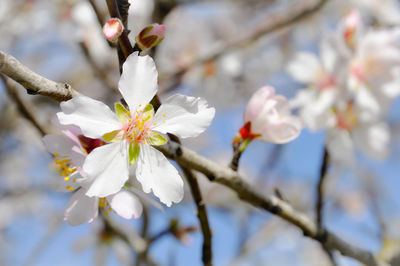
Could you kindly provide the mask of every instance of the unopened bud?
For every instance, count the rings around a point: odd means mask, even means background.
[[[111,18],[104,24],[103,28],[103,32],[105,36],[109,41],[114,42],[115,42],[122,33],[124,29],[124,27],[121,21],[117,18]]]
[[[137,46],[142,50],[150,49],[151,48],[159,44],[164,38],[166,28],[165,25],[156,23],[150,25],[145,28],[138,34],[136,38]]]

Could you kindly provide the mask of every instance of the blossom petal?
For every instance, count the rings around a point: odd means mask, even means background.
[[[127,103],[129,107],[131,112],[135,111],[138,105],[143,105],[149,103],[156,93],[157,89],[157,84],[158,74],[156,69],[155,64],[152,58],[148,56],[139,56],[137,52],[135,52],[128,57],[123,65],[123,71],[120,79],[118,85],[119,90]]]
[[[354,136],[354,139],[358,149],[373,159],[381,161],[387,158],[389,154],[389,149],[388,145],[390,141],[390,131],[388,126],[385,122],[375,123],[376,124],[366,125],[358,128],[353,132]]]
[[[160,107],[154,117],[153,121],[155,124],[153,130],[163,133],[171,133],[176,135],[181,138],[194,137],[205,131],[210,124],[215,114],[215,109],[209,107],[205,99],[192,97],[179,94],[175,94],[167,98]]]
[[[122,142],[105,145],[94,149],[87,157],[83,166],[83,170],[87,174],[88,180],[87,191],[86,195],[89,196],[105,197],[116,193],[123,187],[129,176],[128,169],[128,165],[127,144]]]
[[[350,133],[348,131],[340,129],[333,129],[328,131],[326,143],[327,148],[330,155],[334,161],[340,162],[346,164],[352,164],[355,158],[354,151],[355,153],[354,146]]]
[[[160,199],[160,201],[170,207],[173,202],[175,203],[180,202],[183,197],[183,181],[175,167],[171,164],[163,154],[152,147],[148,145],[141,145],[141,150],[137,164],[136,177],[141,184],[144,192],[148,193],[152,190],[155,195]]]
[[[120,216],[126,219],[137,218],[141,216],[143,208],[141,203],[139,199],[132,193],[128,191],[124,190],[121,191],[109,197],[108,201],[109,201],[112,209]]]
[[[111,111],[109,107],[103,103],[85,96],[79,96],[60,104],[62,111],[56,114],[61,124],[68,125],[72,124],[80,127],[84,135],[91,138],[101,138],[104,134],[121,128],[121,126],[115,114]]]
[[[295,116],[288,116],[282,118],[274,123],[267,124],[262,132],[261,140],[274,143],[281,144],[289,142],[298,137],[301,132],[303,125],[301,119]]]
[[[246,108],[244,115],[244,121],[246,122],[255,120],[263,108],[266,101],[271,98],[275,95],[275,89],[269,86],[264,86],[256,91],[252,96],[249,101]]]
[[[64,156],[69,157],[70,154],[74,145],[73,141],[66,137],[67,136],[59,135],[46,135],[43,137],[43,141],[46,148],[50,153],[54,154],[58,153],[60,156]]]
[[[70,225],[75,226],[79,225],[86,222],[91,222],[97,217],[98,213],[98,198],[94,197],[89,197],[85,195],[85,189],[81,188],[72,195],[66,209],[64,214],[64,218]]]
[[[321,65],[318,59],[315,54],[304,52],[300,52],[295,55],[294,60],[288,64],[287,70],[294,79],[299,82],[306,83],[315,83],[318,79],[318,74],[322,69]]]

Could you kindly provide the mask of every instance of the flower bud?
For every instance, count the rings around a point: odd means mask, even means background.
[[[165,25],[156,23],[150,25],[145,28],[137,35],[136,39],[136,43],[138,47],[142,50],[150,49],[151,48],[159,44],[164,38],[166,28]]]
[[[111,18],[104,24],[103,28],[103,32],[105,36],[109,41],[114,42],[115,42],[122,33],[124,29],[124,27],[121,21],[117,18]]]

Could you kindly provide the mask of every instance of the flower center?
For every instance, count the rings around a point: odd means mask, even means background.
[[[112,210],[112,209],[107,199],[108,198],[102,197],[104,198],[99,198],[99,206],[100,208],[104,208],[105,210],[105,214],[108,215]]]
[[[59,175],[64,177],[64,181],[70,181],[70,178],[72,178],[72,182],[74,183],[76,182],[76,178],[71,176],[73,175],[72,174],[76,172],[76,167],[72,166],[72,165],[69,159],[65,158],[62,159],[60,158],[58,153],[55,153],[54,156],[56,157],[55,162],[57,168],[60,172]],[[70,191],[72,191],[76,188],[72,187],[74,186],[68,185],[65,187]]]
[[[347,107],[346,110],[337,113],[337,126],[342,129],[346,130],[350,132],[351,131],[357,126],[358,122],[357,114],[355,113],[354,108],[354,104],[351,102],[349,102]]]
[[[151,122],[153,115],[152,113],[145,110],[137,110],[135,115],[130,118],[128,122],[125,126],[123,130],[125,131],[126,138],[129,142],[130,143],[136,143],[141,144],[146,143],[146,138],[148,134],[151,124]]]

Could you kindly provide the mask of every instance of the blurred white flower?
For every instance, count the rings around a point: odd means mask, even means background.
[[[356,104],[364,108],[363,119],[372,119],[385,113],[393,100],[396,97],[400,94],[400,82],[398,74],[400,66],[400,29],[395,28],[387,30],[376,30],[370,31],[363,36],[356,46],[355,53],[349,66],[349,75],[348,84],[349,88],[355,95]]]

